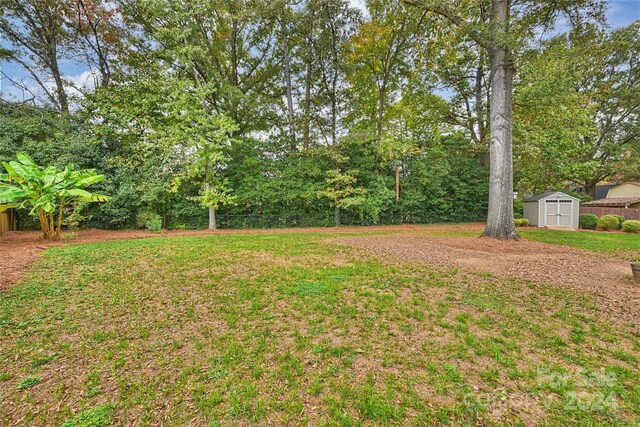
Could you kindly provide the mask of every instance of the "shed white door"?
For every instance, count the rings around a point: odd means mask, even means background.
[[[573,205],[571,200],[545,200],[545,225],[550,226],[562,226],[571,227],[572,223]]]

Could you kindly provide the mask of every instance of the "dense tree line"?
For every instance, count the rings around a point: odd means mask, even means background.
[[[603,2],[586,0],[571,2],[484,1],[452,2],[370,0],[365,14],[342,0],[268,1],[264,0],[192,1],[178,5],[172,0],[27,0],[1,0],[0,28],[7,43],[0,56],[21,65],[30,78],[13,83],[24,91],[24,100],[4,99],[0,105],[0,160],[8,160],[22,150],[38,163],[93,168],[106,175],[96,190],[112,197],[106,204],[69,206],[71,224],[107,227],[142,227],[160,217],[166,227],[323,225],[484,220],[491,202],[499,224],[512,226],[511,174],[519,194],[578,184],[591,189],[602,179],[636,179],[640,174],[640,100],[637,59],[640,55],[639,23],[614,31],[603,25]],[[91,71],[92,85],[74,87],[61,71],[63,61],[73,61]],[[570,18],[565,33],[554,29],[559,13]],[[511,172],[511,132],[515,170]]]

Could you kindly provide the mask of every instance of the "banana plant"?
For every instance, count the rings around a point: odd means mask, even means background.
[[[5,208],[31,208],[30,214],[38,216],[43,238],[47,240],[59,240],[65,207],[74,201],[97,202],[106,202],[109,197],[89,192],[85,188],[104,179],[103,175],[96,174],[94,170],[75,170],[73,165],[68,165],[62,170],[52,166],[44,168],[38,165],[26,153],[16,153],[17,161],[2,162],[7,173],[0,175],[0,204]]]

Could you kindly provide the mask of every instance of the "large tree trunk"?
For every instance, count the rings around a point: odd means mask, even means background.
[[[283,50],[284,73],[286,88],[287,108],[287,112],[290,136],[290,141],[291,149],[295,151],[296,149],[294,117],[294,111],[292,95],[291,73],[289,49],[288,46],[288,39],[286,25],[283,18],[282,24]]]
[[[214,208],[209,208],[209,222],[208,227],[210,230],[214,230],[217,228],[216,223],[216,213]]]
[[[340,208],[336,206],[335,208],[334,206],[334,222],[336,227],[339,227],[341,224],[340,212]]]
[[[313,60],[313,40],[314,18],[314,10],[310,6],[309,10],[310,16],[310,21],[307,36],[307,50],[305,60],[306,61],[305,68],[305,95],[304,112],[303,135],[303,147],[305,150],[309,148],[310,142],[310,132],[311,110],[311,96]]]
[[[380,158],[379,156],[383,130],[384,119],[384,115],[386,104],[386,87],[387,83],[386,76],[382,84],[378,89],[378,103],[376,119],[376,141],[375,166],[376,174],[380,176]]]
[[[396,163],[395,170],[395,193],[396,197],[395,200],[396,204],[399,204],[400,200],[400,166]]]
[[[484,106],[483,91],[484,67],[484,56],[482,48],[480,48],[479,60],[479,64],[476,70],[475,81],[475,110],[477,126],[477,137],[480,144],[484,143],[485,133],[485,123],[486,115]]]
[[[596,190],[597,182],[599,181],[587,181],[589,182],[585,182],[585,189],[587,194],[594,200],[596,199]]]
[[[311,46],[309,48],[308,56],[306,65],[305,88],[304,120],[303,129],[303,147],[305,150],[309,148],[310,142],[310,129],[311,107],[311,89],[312,79],[311,72],[312,74],[311,51]]]
[[[504,240],[519,238],[515,226],[513,218],[513,172],[512,149],[512,103],[514,71],[510,49],[504,46],[493,46],[489,52],[491,67],[490,135],[490,175],[488,216],[486,225],[483,235]],[[493,19],[502,30],[506,32],[506,24],[508,17],[508,0],[493,0]]]
[[[64,83],[62,78],[58,64],[57,60],[55,57],[51,59],[51,72],[55,83],[56,89],[56,93],[60,111],[63,113],[69,113],[69,103],[67,94],[64,87]]]

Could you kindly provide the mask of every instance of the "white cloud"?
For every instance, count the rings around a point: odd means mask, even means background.
[[[368,11],[366,5],[366,0],[349,0],[349,3],[350,7],[355,8],[361,10],[361,11],[365,17],[369,17]]]
[[[27,76],[15,76],[11,77],[12,81],[8,79],[3,79],[2,84],[2,97],[9,100],[20,101],[29,100],[35,97],[36,103],[41,103],[45,104],[49,103],[45,91],[31,78]],[[82,97],[82,93],[86,91],[93,91],[99,81],[99,75],[89,70],[86,70],[79,74],[69,74],[61,76],[65,82],[65,89],[68,95],[72,98]],[[45,88],[51,93],[55,93],[55,83],[52,78],[44,81]]]
[[[92,72],[91,70],[87,70],[78,75],[67,75],[63,76],[64,80],[69,83],[67,87],[70,94],[80,94],[79,90],[86,91],[84,90],[93,91],[99,81],[100,77],[97,73]]]

